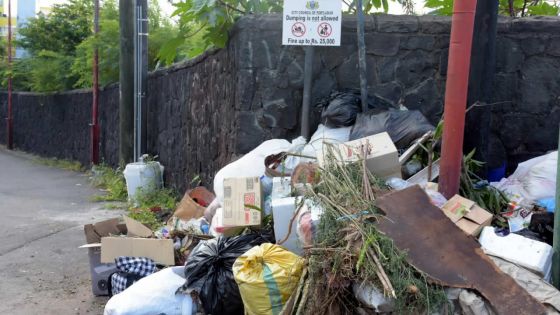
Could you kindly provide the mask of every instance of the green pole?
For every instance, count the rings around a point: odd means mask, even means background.
[[[560,211],[556,211],[560,208],[560,157],[557,161],[556,191],[555,202],[556,206],[554,220],[553,248],[552,267],[552,282],[555,287],[560,289]],[[559,125],[559,150],[560,148],[560,123]]]

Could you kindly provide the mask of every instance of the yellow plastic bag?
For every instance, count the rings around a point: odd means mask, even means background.
[[[275,315],[279,314],[285,304],[297,286],[303,269],[303,259],[299,256],[290,252],[278,245],[269,243],[264,243],[249,250],[237,258],[233,266],[233,272],[235,280],[238,285],[245,309],[245,314],[254,315],[259,315],[268,314]]]

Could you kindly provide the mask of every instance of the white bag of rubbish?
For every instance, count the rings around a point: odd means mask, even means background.
[[[260,177],[265,174],[265,165],[264,160],[269,155],[288,151],[291,145],[291,143],[283,139],[272,139],[264,142],[250,152],[239,159],[227,165],[218,171],[214,179],[214,191],[218,204],[223,204],[224,191],[223,186],[223,182],[225,178],[245,177]]]
[[[524,198],[527,203],[533,203],[540,199],[547,198],[555,196],[558,150],[548,154],[534,158],[519,164],[515,172],[506,179],[502,179],[499,183],[492,183],[493,186],[511,195],[518,195]]]
[[[320,124],[308,143],[304,137],[299,137],[293,140],[289,152],[296,155],[289,155],[285,160],[283,164],[284,168],[284,173],[291,174],[295,167],[301,163],[310,162],[316,162],[317,153],[321,152],[325,143],[334,144],[347,142],[349,138],[351,127],[335,128],[328,128],[321,124]]]
[[[178,267],[167,268],[141,279],[135,283],[124,291],[112,297],[105,306],[104,315],[151,315],[155,314],[178,315],[189,315],[196,314],[196,304],[193,303],[191,296],[183,294],[176,294],[177,289],[181,287],[185,282],[184,273],[184,267],[180,266]]]

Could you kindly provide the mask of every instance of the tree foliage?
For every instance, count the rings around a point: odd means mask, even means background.
[[[548,3],[543,0],[499,0],[499,14],[514,17],[532,16],[541,15],[557,16],[560,15],[560,6],[555,3]],[[451,15],[453,8],[453,0],[426,0],[425,7],[433,9],[432,14],[443,15]]]
[[[29,20],[19,31],[21,38],[16,44],[28,51],[29,57],[13,61],[12,70],[8,72],[4,58],[0,60],[0,75],[5,79],[0,82],[0,87],[6,87],[6,79],[10,73],[13,79],[14,89],[46,92],[91,87],[93,79],[92,71],[94,49],[97,48],[99,53],[99,79],[102,86],[119,80],[119,59],[120,49],[119,16],[117,0],[104,0],[100,9],[100,31],[97,35],[93,34],[93,0],[70,0],[64,4],[56,5],[48,15],[41,14]],[[158,64],[172,63],[175,59],[160,62],[159,51],[169,40],[178,36],[180,30],[162,12],[157,0],[151,0],[148,7],[149,26],[148,51],[149,70],[153,70]],[[187,56],[189,51],[182,42],[176,49],[178,59]],[[0,48],[4,44],[0,41]],[[2,53],[6,52],[4,47]]]
[[[32,54],[37,54],[43,51],[51,51],[67,55],[72,55],[78,45],[92,33],[93,11],[93,1],[89,0],[69,0],[67,3],[54,5],[51,12],[47,15],[41,13],[36,17],[31,19],[21,28],[18,31],[21,38],[18,42],[19,46],[27,50]]]

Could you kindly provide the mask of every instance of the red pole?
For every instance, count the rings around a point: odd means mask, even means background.
[[[440,171],[439,190],[445,197],[449,198],[459,192],[460,176],[463,153],[463,143],[469,72],[474,23],[476,8],[476,0],[454,0],[448,63],[444,112],[444,127]]]
[[[98,61],[99,61],[97,43],[94,49],[93,62],[93,97],[92,112],[91,135],[91,163],[95,165],[99,163],[99,133],[98,114],[99,92],[99,87],[98,78],[99,80]],[[94,33],[97,38],[99,30],[99,0],[94,0]]]
[[[7,129],[7,145],[8,149],[13,150],[13,129],[12,106],[12,76],[11,72],[12,54],[12,41],[11,18],[11,0],[8,0],[8,68],[10,71],[8,78],[8,106]]]

